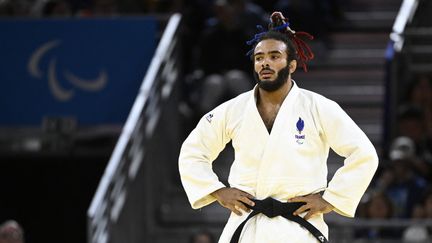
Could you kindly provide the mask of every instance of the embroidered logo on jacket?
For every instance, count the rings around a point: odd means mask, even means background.
[[[297,134],[295,135],[296,141],[299,144],[303,144],[305,139],[305,135],[301,133],[304,129],[305,123],[304,125],[304,120],[302,120],[299,116],[299,118],[296,124],[296,127],[299,134]]]
[[[213,117],[213,113],[210,113],[205,117],[208,122],[211,123]]]

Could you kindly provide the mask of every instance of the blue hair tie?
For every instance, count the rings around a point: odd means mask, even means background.
[[[282,25],[278,26],[272,29],[277,31],[283,29],[287,27],[289,27],[289,23],[289,22]]]
[[[246,45],[251,45],[260,40],[261,37],[267,33],[268,32],[262,32],[255,34],[253,39],[250,40],[246,42],[248,44]]]

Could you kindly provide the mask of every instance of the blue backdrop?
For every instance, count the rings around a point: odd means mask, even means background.
[[[37,20],[32,19],[0,20],[0,126],[19,125],[40,125],[44,116],[75,116],[80,125],[114,124],[123,123],[126,119],[155,50],[156,44],[156,21],[149,17],[136,17],[138,18]]]

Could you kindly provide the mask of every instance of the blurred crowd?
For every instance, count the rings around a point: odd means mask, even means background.
[[[406,87],[402,87],[406,93],[400,99],[397,106],[397,113],[395,137],[392,141],[388,153],[381,156],[380,168],[366,194],[357,213],[359,217],[370,219],[388,219],[395,218],[419,220],[426,219],[432,220],[432,73],[421,73],[413,76]],[[403,230],[387,229],[363,231],[358,234],[369,239],[376,239],[381,237],[394,238],[408,238],[413,242],[431,242],[429,229],[423,226],[415,224]]]
[[[0,0],[0,16],[17,17],[80,17],[103,16],[130,15],[137,15],[145,13],[152,13],[176,11],[176,4],[182,1],[176,0],[171,1],[165,0],[146,0],[142,1],[136,0],[125,0],[121,1],[115,0]]]

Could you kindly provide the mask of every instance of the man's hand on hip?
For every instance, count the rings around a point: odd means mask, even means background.
[[[245,204],[249,205],[250,206],[254,206],[254,202],[250,200],[254,198],[251,194],[250,194],[236,188],[230,188],[226,187],[217,190],[214,192],[210,194],[215,197],[219,203],[221,205],[226,208],[227,208],[236,214],[240,216],[242,215],[241,211],[248,212],[250,212],[250,210]]]
[[[301,196],[289,199],[288,202],[305,202],[306,204],[297,209],[293,214],[298,215],[304,212],[308,212],[307,213],[303,218],[307,220],[317,214],[323,214],[331,212],[334,208],[334,206],[329,203],[325,200],[322,197],[318,192],[317,194],[313,194],[305,196]]]

